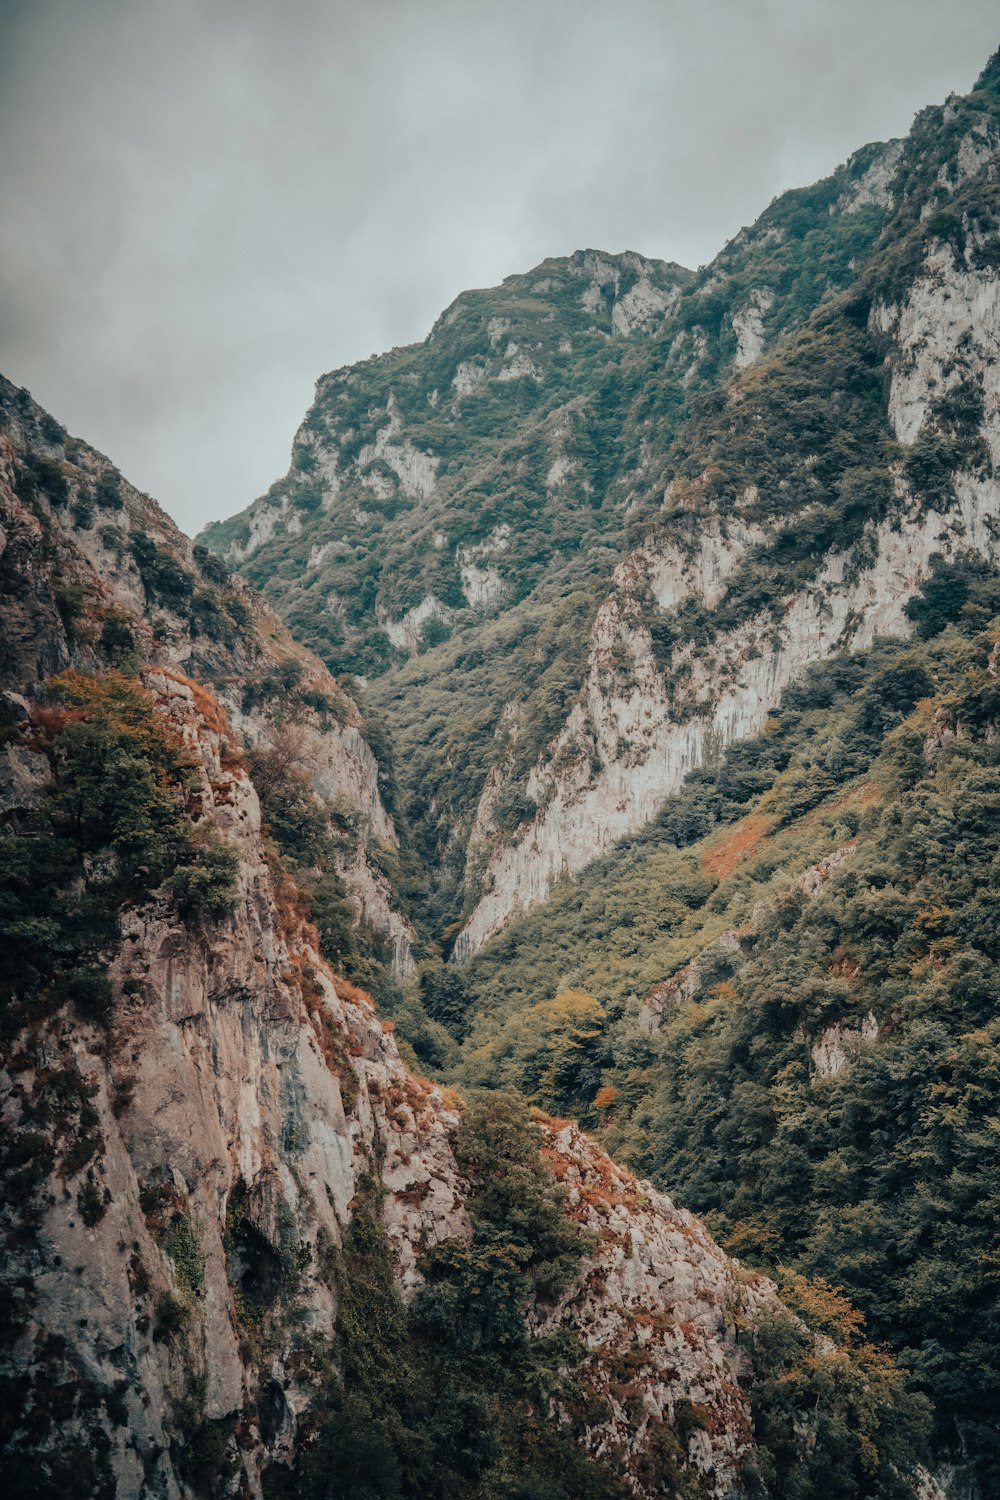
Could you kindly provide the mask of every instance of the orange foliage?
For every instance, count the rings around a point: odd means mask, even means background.
[[[778,1266],[780,1292],[786,1303],[810,1325],[819,1328],[838,1341],[848,1345],[861,1336],[865,1323],[864,1315],[848,1301],[841,1289],[831,1285],[819,1277],[807,1278],[783,1266]]]
[[[455,1089],[449,1086],[442,1086],[440,1089],[441,1097],[446,1108],[451,1111],[458,1113],[465,1107],[465,1101],[462,1095]]]
[[[32,708],[31,723],[34,728],[39,731],[44,742],[48,744],[55,740],[69,723],[83,720],[86,716],[86,711],[79,707],[72,708],[66,705],[37,705]]]
[[[729,980],[724,980],[713,986],[710,993],[714,998],[724,1001],[734,1001],[737,997],[737,992],[735,987]]]
[[[290,875],[279,864],[273,884],[274,898],[277,911],[279,931],[290,948],[295,944],[302,944],[318,952],[319,938],[315,926],[310,920],[310,911],[305,898]]]
[[[702,866],[706,875],[716,880],[723,880],[732,872],[735,866],[755,854],[768,833],[770,821],[761,814],[751,814],[739,822],[735,827],[707,849],[703,855]]]
[[[337,974],[335,978],[335,986],[338,996],[343,1000],[358,1007],[376,1009],[375,1003],[371,996],[365,990]]]
[[[879,794],[879,788],[877,782],[866,782],[858,786],[849,788],[838,796],[825,802],[805,815],[803,821],[815,822],[828,813],[848,807],[866,808],[876,800]]]
[[[189,689],[192,695],[195,708],[209,730],[221,736],[232,734],[225,712],[218,700],[203,684],[174,669],[159,668],[161,675]]]
[[[49,679],[46,684],[46,690],[60,701],[55,705],[40,706],[33,711],[33,721],[48,738],[54,738],[68,723],[92,719],[95,715],[106,717],[118,731],[132,738],[140,752],[158,763],[166,751],[175,771],[194,767],[191,753],[169,721],[160,711],[153,695],[137,680],[115,670],[96,676],[69,669]]]
[[[537,1106],[531,1106],[529,1110],[530,1117],[533,1121],[551,1129],[556,1132],[560,1131],[571,1123],[568,1119],[553,1116]]]
[[[354,1075],[349,1058],[349,1050],[342,1036],[328,1013],[320,1008],[310,1012],[310,1018],[326,1063],[331,1072],[340,1079]]]
[[[542,1148],[541,1154],[548,1162],[555,1178],[561,1182],[567,1177],[571,1163],[566,1157],[547,1148]]]

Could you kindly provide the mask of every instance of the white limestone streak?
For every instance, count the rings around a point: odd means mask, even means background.
[[[645,631],[632,623],[621,586],[600,609],[591,639],[588,678],[567,723],[528,777],[527,791],[539,804],[539,813],[515,844],[498,848],[488,860],[480,899],[455,947],[456,962],[463,962],[506,924],[512,913],[545,900],[555,877],[579,871],[623,837],[647,825],[707,753],[759,732],[786,688],[805,668],[841,649],[862,649],[878,635],[902,636],[910,629],[903,610],[929,573],[931,557],[971,548],[993,562],[1000,558],[1000,488],[994,478],[959,472],[955,479],[956,501],[946,513],[920,510],[916,502],[902,500],[899,513],[872,528],[865,547],[873,561],[859,568],[851,552],[829,553],[811,586],[786,600],[782,615],[765,614],[718,638],[696,659],[683,695],[686,713],[678,722]],[[912,443],[928,415],[932,393],[946,388],[959,348],[961,373],[979,384],[986,406],[982,434],[996,462],[1000,458],[1000,282],[994,273],[955,267],[947,251],[932,256],[903,309],[876,309],[875,324],[896,337],[888,412],[901,443]],[[693,563],[669,544],[623,565],[645,571],[662,608],[672,608],[693,591],[711,607],[738,558],[758,537],[753,527],[739,532],[731,520],[726,538],[717,524],[706,527]],[[622,644],[634,664],[628,682],[607,667]]]

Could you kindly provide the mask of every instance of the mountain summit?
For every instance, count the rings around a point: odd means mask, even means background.
[[[826,181],[780,197],[698,275],[637,257],[582,252],[456,300],[424,342],[323,378],[294,447],[291,473],[238,518],[206,530],[202,542],[240,568],[335,671],[368,681],[367,704],[383,718],[399,769],[399,807],[413,849],[434,869],[424,899],[429,935],[465,961],[517,912],[651,821],[689,773],[733,741],[757,732],[808,663],[909,628],[903,610],[937,558],[970,552],[993,563],[998,437],[994,402],[995,246],[998,99],[989,67],[971,95],[922,112],[907,140],[866,147]]]

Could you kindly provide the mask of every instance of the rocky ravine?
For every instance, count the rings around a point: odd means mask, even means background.
[[[259,804],[220,706],[201,687],[171,669],[153,667],[142,678],[162,717],[194,756],[201,820],[239,850],[239,905],[232,919],[185,925],[167,895],[122,911],[120,947],[111,968],[115,1004],[106,1025],[87,1025],[65,1009],[7,1039],[0,1082],[4,1136],[19,1160],[51,1141],[60,1163],[4,1205],[11,1321],[5,1364],[19,1391],[7,1432],[7,1464],[53,1462],[87,1452],[87,1494],[180,1496],[191,1492],[179,1420],[241,1419],[232,1444],[239,1493],[258,1494],[261,1463],[290,1456],[318,1380],[316,1346],[332,1330],[337,1292],[323,1269],[325,1245],[339,1243],[362,1176],[376,1168],[386,1189],[383,1216],[401,1287],[409,1292],[419,1280],[418,1259],[428,1245],[470,1232],[450,1141],[459,1117],[439,1090],[404,1071],[392,1037],[365,996],[331,977],[287,890],[276,894],[262,847]],[[621,1171],[578,1132],[557,1122],[544,1126],[556,1175],[567,1183],[569,1207],[601,1234],[578,1287],[557,1308],[538,1309],[540,1328],[563,1320],[583,1333],[593,1380],[612,1396],[612,1416],[592,1438],[634,1468],[654,1425],[692,1398],[713,1412],[711,1428],[692,1435],[690,1460],[717,1493],[727,1493],[750,1436],[745,1359],[736,1343],[736,1321],[777,1303],[767,1281],[744,1278],[691,1217]],[[8,824],[50,784],[50,765],[28,720],[4,745],[3,810]],[[266,1359],[251,1355],[243,1305],[267,1279],[294,1289],[270,1324]],[[646,1374],[643,1416],[638,1424],[614,1394],[613,1357],[642,1348]],[[52,1110],[52,1091],[77,1101],[76,1114]]]
[[[76,1495],[179,1498],[197,1493],[211,1471],[216,1492],[259,1496],[262,1469],[294,1458],[327,1375],[338,1301],[334,1252],[372,1175],[382,1183],[381,1217],[400,1289],[408,1297],[421,1282],[420,1255],[445,1238],[469,1239],[468,1192],[452,1150],[461,1102],[404,1069],[391,1033],[366,995],[330,974],[291,882],[273,876],[239,728],[266,735],[271,720],[241,707],[234,715],[197,674],[212,671],[231,703],[239,669],[254,679],[288,659],[291,645],[249,595],[218,579],[186,582],[170,569],[198,563],[147,499],[116,481],[99,531],[87,500],[109,469],[7,385],[0,555],[4,633],[0,813],[8,845],[28,839],[61,773],[52,735],[80,712],[45,703],[43,680],[68,667],[98,682],[116,641],[161,730],[185,755],[184,804],[197,832],[237,854],[231,915],[184,915],[170,884],[124,897],[110,954],[108,1005],[96,1016],[73,1000],[5,992],[0,1077],[4,1186],[3,1470],[14,1491],[47,1484]],[[740,1332],[780,1305],[769,1281],[742,1273],[689,1214],[618,1168],[571,1125],[543,1120],[544,1153],[566,1191],[566,1211],[595,1234],[574,1286],[556,1303],[534,1306],[534,1329],[575,1328],[585,1343],[583,1378],[604,1403],[586,1439],[644,1493],[644,1454],[683,1404],[704,1420],[678,1429],[683,1458],[711,1495],[730,1494],[753,1437],[748,1392],[754,1376]],[[370,754],[356,725],[316,713],[312,768],[327,790],[368,799],[368,817],[392,831],[373,789]],[[192,628],[191,591],[231,610],[243,601],[242,630],[227,641]],[[112,855],[86,855],[86,878],[100,884]],[[137,537],[153,540],[157,573]]]
[[[385,715],[401,766],[400,808],[430,870],[429,935],[465,963],[519,911],[544,901],[558,876],[576,872],[652,821],[686,776],[733,742],[756,733],[809,665],[909,629],[905,608],[940,559],[997,558],[997,172],[1000,108],[995,60],[968,95],[922,111],[906,140],[866,146],[826,181],[782,195],[697,275],[628,257],[581,253],[455,300],[425,342],[325,376],[294,444],[291,472],[241,515],[205,530],[204,542],[262,586],[288,623],[330,662],[367,680],[368,700]],[[759,426],[738,425],[752,406]]]
[[[613,591],[599,611],[590,640],[587,677],[565,726],[530,773],[525,790],[540,810],[510,843],[491,830],[490,810],[500,788],[495,775],[484,792],[470,851],[485,868],[480,896],[455,944],[455,959],[464,963],[516,913],[545,900],[554,878],[577,871],[650,822],[689,772],[728,745],[759,732],[787,687],[807,667],[842,650],[861,650],[879,635],[904,636],[910,628],[904,609],[931,573],[932,560],[972,552],[994,565],[1000,558],[1000,279],[996,267],[996,229],[970,228],[960,250],[929,235],[917,274],[900,302],[873,301],[869,331],[885,344],[888,379],[888,419],[904,460],[893,468],[894,503],[884,520],[872,518],[858,544],[826,553],[808,586],[787,593],[735,629],[718,628],[702,649],[685,642],[674,651],[673,666],[688,669],[683,685],[669,684],[655,658],[639,598],[650,595],[665,618],[693,599],[712,614],[725,599],[727,581],[752,551],[775,546],[784,527],[799,524],[793,515],[761,527],[737,515],[708,515],[689,538],[680,531],[649,542],[618,565]],[[906,453],[935,434],[934,413],[950,393],[969,399],[980,415],[947,501],[931,501],[906,478]],[[947,189],[995,192],[1000,132],[986,122],[970,135],[977,149],[960,147]],[[741,500],[743,510],[755,511],[761,498],[752,487]],[[738,380],[728,400],[742,399]]]

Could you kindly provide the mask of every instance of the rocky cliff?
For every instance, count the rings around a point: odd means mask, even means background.
[[[410,1493],[399,1432],[415,1419],[396,1382],[408,1337],[425,1363],[435,1357],[434,1318],[472,1293],[508,1320],[480,1348],[528,1351],[507,1417],[490,1416],[491,1376],[476,1375],[480,1439],[514,1416],[546,1454],[561,1434],[590,1459],[592,1494],[734,1494],[749,1471],[772,1472],[753,1423],[782,1368],[801,1384],[786,1437],[807,1468],[819,1433],[810,1414],[810,1361],[839,1361],[871,1395],[880,1423],[903,1396],[785,1312],[770,1281],[741,1272],[693,1218],[626,1173],[566,1122],[484,1113],[478,1137],[460,1100],[405,1071],[390,1030],[365,994],[330,972],[294,881],[265,833],[252,770],[255,745],[275,753],[291,718],[314,793],[346,796],[374,831],[392,837],[356,712],[244,588],[204,563],[149,501],[12,387],[5,386],[0,483],[2,615],[2,1055],[4,1290],[2,1463],[8,1494],[143,1496],[312,1493],[310,1476],[334,1443],[336,1493],[365,1494],[363,1474],[382,1475],[380,1494]],[[837,1406],[858,1465],[879,1467],[909,1494],[913,1457],[863,1438],[865,1423]],[[500,1449],[457,1457],[453,1493],[510,1494]],[[390,923],[394,913],[358,842],[343,859],[344,879]],[[407,1328],[407,1301],[421,1315],[380,1364],[386,1327]],[[532,1347],[554,1359],[546,1386],[533,1387]],[[516,1221],[533,1212],[546,1240],[537,1242]],[[490,1219],[490,1193],[510,1198],[502,1217]],[[488,1164],[490,1129],[505,1143]]]
[[[501,929],[513,911],[546,899],[553,878],[576,871],[652,820],[689,773],[736,740],[755,735],[808,664],[910,630],[905,608],[938,563],[970,555],[996,565],[1000,511],[1000,283],[996,267],[1000,124],[996,94],[984,91],[923,117],[904,150],[891,154],[903,188],[897,209],[853,290],[814,318],[804,335],[779,347],[770,363],[733,380],[699,444],[680,438],[665,464],[670,475],[643,543],[620,563],[591,631],[585,681],[564,726],[530,769],[524,789],[538,810],[512,841],[500,838],[481,806],[474,832],[488,841],[479,898],[454,947],[460,962]],[[838,420],[852,425],[833,456],[815,419],[821,367]],[[870,414],[850,413],[868,381]],[[788,449],[779,459],[771,443],[788,435]]]
[[[205,542],[261,584],[284,618],[329,660],[362,675],[399,756],[401,826],[428,871],[419,915],[425,935],[464,962],[521,910],[545,899],[555,878],[578,871],[651,821],[688,774],[734,741],[755,734],[809,664],[909,629],[904,610],[938,560],[970,554],[995,562],[997,93],[989,68],[972,93],[920,114],[908,139],[864,148],[827,181],[779,198],[696,276],[634,257],[582,253],[457,300],[424,343],[325,377],[295,444],[291,474],[240,517],[205,532]],[[367,583],[350,598],[335,578],[360,568]]]
[[[384,939],[397,974],[410,972],[410,932],[385,879],[371,858],[373,846],[397,843],[394,825],[381,800],[377,767],[357,707],[316,658],[299,645],[241,581],[182,535],[155,502],[134,490],[107,459],[66,433],[25,394],[0,378],[0,408],[3,418],[5,639],[7,682],[23,691],[71,664],[83,671],[154,663],[197,677],[218,697],[235,732],[250,746],[288,756],[307,779],[320,808],[339,795],[348,832],[337,851],[337,869],[344,880],[354,915]]]
[[[290,473],[239,517],[206,528],[203,542],[258,583],[302,636],[336,667],[370,675],[465,626],[516,604],[569,547],[585,549],[617,521],[599,488],[604,457],[596,451],[575,397],[663,324],[691,278],[682,268],[626,254],[613,257],[590,251],[546,262],[490,291],[463,293],[441,316],[425,342],[320,378],[313,407],[294,440]],[[280,563],[288,585],[274,581]]]

